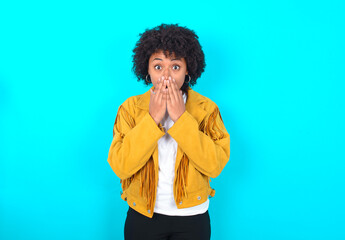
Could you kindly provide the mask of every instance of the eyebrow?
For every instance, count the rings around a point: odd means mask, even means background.
[[[181,58],[177,58],[175,59],[170,60],[172,61],[177,60],[181,61]],[[157,60],[159,60],[163,61],[163,60],[159,58],[156,58],[151,61]]]

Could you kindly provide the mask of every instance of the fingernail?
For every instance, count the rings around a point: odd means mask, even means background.
[[[171,76],[169,76],[169,80],[171,80]]]

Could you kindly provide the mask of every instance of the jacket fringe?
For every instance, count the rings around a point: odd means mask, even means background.
[[[118,109],[118,112],[115,121],[115,127],[113,131],[113,138],[115,135],[115,129],[116,127],[117,131],[121,136],[123,138],[125,134],[118,129],[121,129],[121,121],[118,120],[119,116],[123,117],[125,121],[126,122],[127,122],[130,128],[133,128],[135,126],[135,122],[134,120],[125,108],[121,105],[120,106]],[[131,183],[135,176],[135,174],[132,175],[132,176],[126,179],[121,179],[120,181],[123,192],[129,187]]]
[[[200,124],[200,125],[199,129],[209,136],[214,140],[212,141],[216,141],[224,137],[224,133],[221,130],[217,122],[217,115],[219,115],[220,119],[223,121],[221,116],[220,113],[218,106],[216,106],[214,110],[209,116],[209,117],[204,119]]]
[[[118,121],[118,117],[121,115],[128,124],[130,128],[133,128],[135,125],[135,121],[131,115],[128,112],[121,104],[119,108],[118,107],[118,112],[116,117],[115,122],[114,124],[117,130],[120,134],[123,139],[124,135],[119,129],[121,129],[121,123],[122,122]],[[113,130],[113,138],[115,135],[115,127]]]
[[[175,185],[175,190],[176,202],[178,203],[184,198],[182,197],[187,197],[187,193],[186,189],[188,181],[188,176],[189,160],[187,156],[183,153],[183,155],[177,170],[177,173]]]
[[[152,155],[147,162],[138,172],[134,174],[129,178],[120,180],[121,186],[124,192],[130,185],[135,176],[140,174],[139,178],[140,182],[140,195],[144,198],[147,203],[147,209],[149,209],[153,212],[154,201],[156,192],[155,191],[155,185],[156,179],[153,158]],[[185,197],[187,197],[188,174],[189,164],[189,159],[184,152],[177,170],[177,173],[175,185],[175,190],[176,202],[179,203]],[[222,121],[220,114],[219,109],[216,105],[216,107],[212,113],[200,123],[199,130],[203,132],[207,135],[211,137],[215,141],[221,139],[224,135],[219,126],[216,120],[218,113]],[[119,112],[132,129],[135,125],[135,122],[133,118],[121,104],[118,110],[118,114],[115,121],[115,126],[117,130],[121,128],[120,123],[118,120]],[[125,135],[119,131],[122,137]],[[115,131],[113,131],[113,136],[115,135]],[[212,180],[208,177],[209,182]]]
[[[150,209],[153,213],[153,208],[155,197],[155,176],[153,157],[151,156],[149,160],[141,170],[140,179],[141,184],[140,185],[140,195],[146,200],[147,204],[147,209]],[[144,197],[143,195],[144,192]]]

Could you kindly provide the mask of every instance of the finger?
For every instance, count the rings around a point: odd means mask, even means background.
[[[176,81],[175,82],[173,78],[172,80],[172,84],[171,85],[174,101],[176,102],[180,101],[179,98],[178,89]]]
[[[158,84],[157,95],[156,99],[158,99],[158,100],[162,98],[163,81],[163,78],[161,77],[159,78],[158,79]]]
[[[169,92],[167,95],[167,103],[168,101],[170,105],[171,102],[171,99],[170,94]]]
[[[168,92],[166,91],[163,95],[162,99],[162,103],[166,105],[167,100],[168,96]]]
[[[168,101],[172,101],[170,102],[175,103],[175,97],[173,91],[173,87],[171,83],[171,81],[169,78],[168,89]]]
[[[179,89],[177,83],[175,79],[173,79],[175,84],[176,90],[176,92],[178,96],[181,101],[185,101],[183,99],[183,94],[182,96],[183,93],[181,89]]]
[[[164,95],[163,95],[164,97],[163,101],[164,100],[163,102],[165,105],[166,106],[168,99],[169,93],[168,92],[168,88],[165,87],[168,86],[168,82],[166,82],[164,88]]]
[[[162,80],[163,82],[161,88],[160,87],[161,97],[159,99],[159,104],[161,104],[163,99],[161,98],[165,97],[166,93],[166,89],[167,83]]]
[[[156,93],[155,95],[156,99],[159,94],[160,82],[159,83],[160,78],[158,78],[158,81],[156,86],[157,86],[155,89],[155,93]]]

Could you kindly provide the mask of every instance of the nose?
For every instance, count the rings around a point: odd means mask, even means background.
[[[169,76],[171,76],[170,73],[170,69],[168,68],[164,70],[163,73],[164,79],[168,79]]]

